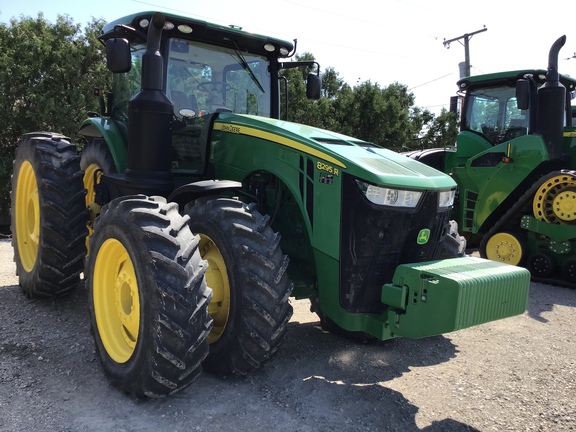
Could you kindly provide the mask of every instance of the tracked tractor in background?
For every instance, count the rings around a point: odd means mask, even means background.
[[[576,107],[570,105],[576,94],[576,78],[558,74],[558,54],[566,39],[564,35],[551,46],[547,70],[524,70],[473,76],[461,79],[457,84],[463,101],[460,130],[455,148],[425,150],[408,153],[410,157],[450,174],[458,185],[458,194],[452,215],[470,246],[479,248],[481,256],[494,260],[528,268],[534,279],[576,287],[576,128],[575,119]]]
[[[187,386],[202,368],[220,374],[244,374],[268,362],[281,345],[292,312],[289,297],[309,298],[325,329],[384,340],[395,337],[426,337],[524,313],[530,279],[527,270],[473,257],[440,260],[451,232],[450,214],[457,185],[449,176],[371,143],[316,128],[281,120],[281,69],[317,64],[288,61],[296,49],[292,43],[176,15],[145,12],[119,19],[105,26],[101,39],[106,46],[108,67],[114,74],[113,89],[102,102],[102,112],[85,119],[79,131],[87,140],[79,156],[68,139],[54,133],[32,134],[23,137],[16,154],[13,188],[12,224],[15,259],[22,288],[31,296],[64,294],[74,288],[84,270],[92,328],[98,355],[106,375],[122,389],[142,397],[166,395]],[[320,97],[319,73],[308,76],[307,96]]]

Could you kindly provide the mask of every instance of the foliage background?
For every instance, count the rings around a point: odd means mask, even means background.
[[[9,24],[0,24],[0,128],[0,226],[9,213],[10,179],[15,146],[21,134],[34,131],[54,131],[68,136],[75,142],[81,145],[81,137],[77,136],[78,127],[89,111],[99,111],[99,101],[93,94],[93,87],[101,87],[105,92],[111,90],[111,77],[107,70],[103,46],[97,39],[105,22],[95,19],[83,28],[67,16],[59,16],[55,23],[50,23],[40,13],[36,18],[26,17],[11,20]],[[456,114],[443,111],[438,115],[414,106],[414,96],[405,85],[395,82],[385,87],[370,81],[363,82],[351,87],[341,79],[337,71],[328,66],[321,74],[323,98],[318,101],[306,100],[305,84],[308,73],[313,72],[312,68],[287,69],[283,72],[288,84],[289,120],[338,132],[376,143],[396,151],[404,151],[421,148],[439,147],[453,144],[456,137]],[[315,60],[312,53],[294,56],[296,60]],[[283,108],[287,101],[282,97]]]
[[[64,134],[77,142],[79,138],[76,134],[80,123],[87,115],[87,111],[98,111],[99,102],[93,95],[94,86],[110,87],[110,77],[106,69],[103,46],[96,40],[105,22],[94,20],[83,28],[67,16],[59,16],[55,23],[50,23],[40,14],[36,18],[22,17],[18,20],[12,19],[8,25],[0,24],[0,72],[0,132],[0,218],[9,214],[9,203],[10,179],[15,146],[20,136],[25,133],[35,131],[52,131]]]

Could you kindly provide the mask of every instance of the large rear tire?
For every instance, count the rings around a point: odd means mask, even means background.
[[[190,217],[190,229],[201,236],[200,250],[202,257],[208,261],[207,282],[214,292],[209,312],[214,319],[214,327],[209,337],[210,351],[204,363],[204,369],[220,375],[235,374],[245,374],[269,361],[279,348],[284,338],[292,310],[289,299],[293,286],[286,274],[289,259],[279,249],[280,235],[273,232],[269,225],[269,218],[260,214],[253,204],[246,204],[238,200],[225,198],[201,198],[187,205],[184,210]]]
[[[64,295],[73,290],[79,283],[86,251],[84,239],[86,235],[86,224],[88,213],[85,206],[84,191],[76,146],[70,143],[69,139],[61,135],[42,132],[37,132],[24,135],[18,144],[15,155],[11,197],[12,204],[11,219],[12,242],[19,283],[24,293],[30,297],[52,297]]]
[[[105,206],[95,223],[95,229],[90,241],[91,252],[86,264],[86,284],[88,291],[91,326],[99,359],[108,378],[121,389],[140,398],[166,396],[187,387],[201,371],[201,364],[208,352],[207,336],[210,331],[212,319],[207,312],[211,294],[204,277],[206,265],[198,253],[198,237],[192,234],[187,224],[187,217],[180,216],[177,204],[167,204],[164,198],[149,198],[142,195],[115,199]]]

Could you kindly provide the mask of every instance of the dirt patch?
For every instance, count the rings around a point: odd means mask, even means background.
[[[272,362],[262,369],[246,377],[221,379],[204,373],[187,389],[174,397],[158,400],[136,401],[109,385],[98,363],[89,329],[85,290],[81,288],[69,297],[56,300],[28,300],[18,288],[9,240],[2,239],[0,245],[0,430],[103,431],[298,431],[576,431],[576,345],[573,337],[576,320],[576,290],[532,283],[527,311],[522,315],[445,335],[417,340],[400,339],[368,344],[356,343],[321,331],[307,300],[293,301],[295,313],[290,323],[286,340]]]

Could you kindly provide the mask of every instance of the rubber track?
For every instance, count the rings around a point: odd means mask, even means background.
[[[563,170],[561,171],[555,171],[542,177],[520,197],[516,204],[506,211],[502,218],[496,223],[484,234],[480,243],[479,250],[482,257],[486,257],[485,251],[488,240],[495,234],[502,231],[519,232],[520,221],[521,217],[527,214],[532,215],[532,203],[536,192],[544,182],[558,175],[571,175],[576,178],[576,171]],[[571,288],[576,288],[576,284],[571,283],[561,278],[540,278],[532,277],[532,280],[544,283],[554,284]]]

